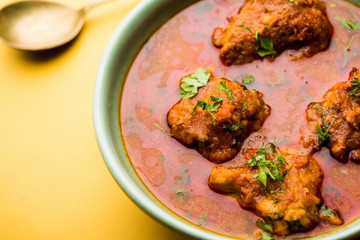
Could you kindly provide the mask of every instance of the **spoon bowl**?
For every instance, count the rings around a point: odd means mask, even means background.
[[[84,24],[84,18],[86,11],[98,4],[109,0],[101,0],[90,4],[79,10],[64,6],[58,3],[38,0],[32,0],[30,1],[21,1],[6,6],[0,10],[0,38],[10,46],[18,49],[34,51],[50,49],[60,46],[74,39],[80,32]]]

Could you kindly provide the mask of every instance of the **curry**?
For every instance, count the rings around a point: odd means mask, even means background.
[[[359,127],[357,98],[360,91],[356,82],[359,77],[354,67],[360,68],[360,9],[343,0],[315,1],[275,1],[292,10],[287,4],[308,3],[303,9],[296,5],[292,15],[284,15],[284,21],[292,21],[291,16],[305,16],[301,12],[311,13],[306,20],[295,18],[293,27],[299,30],[303,29],[303,35],[296,34],[280,24],[278,28],[271,28],[271,22],[261,25],[241,20],[251,7],[250,3],[259,4],[265,1],[204,0],[196,3],[183,10],[163,25],[146,43],[134,61],[126,80],[121,101],[121,128],[129,158],[142,181],[161,202],[175,213],[193,224],[224,235],[238,238],[253,239],[275,236],[279,239],[284,239],[314,236],[331,231],[358,218],[360,214],[360,195],[359,130],[348,130],[353,125]],[[208,77],[207,83],[192,90],[181,88],[182,80],[187,77],[196,79],[195,74],[201,68]],[[245,45],[237,44],[230,32],[237,32]],[[292,42],[285,39],[295,34],[297,38]],[[178,125],[179,116],[186,121],[182,126]],[[261,170],[261,160],[269,170]],[[252,183],[250,188],[245,184],[244,179]],[[246,44],[248,53],[241,50]]]

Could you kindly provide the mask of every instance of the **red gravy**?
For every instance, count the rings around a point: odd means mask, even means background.
[[[214,28],[218,26],[227,27],[227,17],[237,14],[244,1],[226,0],[204,0],[190,6],[173,17],[156,32],[144,46],[136,58],[128,74],[123,92],[121,103],[121,127],[129,157],[140,178],[152,193],[167,207],[186,220],[209,230],[233,237],[252,238],[256,227],[257,216],[245,210],[241,209],[234,198],[213,192],[208,188],[207,183],[213,164],[204,158],[195,150],[187,148],[157,128],[160,126],[169,132],[166,117],[169,110],[179,99],[179,82],[182,77],[194,72],[200,67],[212,70],[215,77],[224,77],[230,80],[241,82],[244,77],[252,76],[257,80],[247,88],[261,91],[264,95],[264,101],[272,107],[272,112],[260,131],[252,134],[244,143],[243,148],[260,148],[264,142],[271,141],[280,146],[299,144],[300,134],[299,130],[305,123],[305,111],[308,104],[313,101],[321,101],[321,96],[337,82],[346,81],[352,67],[360,67],[360,31],[351,31],[345,28],[336,20],[337,16],[348,19],[353,19],[360,23],[360,9],[347,2],[339,0],[327,0],[327,13],[335,29],[330,48],[325,52],[321,52],[310,58],[292,61],[290,56],[297,51],[285,51],[271,63],[265,60],[239,66],[226,67],[219,61],[219,50],[212,45],[211,36]],[[331,157],[327,148],[313,155],[322,167],[325,177],[322,190],[325,203],[331,208],[339,210],[346,224],[360,217],[360,165],[352,163],[342,164]],[[337,228],[323,223],[310,232],[291,235],[286,238],[314,236]],[[353,34],[354,38],[349,51],[344,51]],[[237,157],[225,164],[236,166]]]

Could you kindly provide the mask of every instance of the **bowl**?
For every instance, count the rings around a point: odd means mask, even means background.
[[[185,220],[174,213],[161,203],[146,187],[139,178],[127,155],[120,129],[120,109],[122,90],[129,69],[137,54],[147,40],[165,21],[169,19],[181,10],[193,3],[198,2],[195,0],[143,0],[120,24],[110,41],[104,53],[100,64],[96,81],[94,96],[94,124],[98,144],[103,157],[108,168],[115,180],[127,195],[143,210],[152,217],[171,228],[193,237],[201,239],[211,239],[216,240],[233,239],[208,230],[204,229]],[[358,226],[360,218],[335,231],[314,237],[311,239],[322,239],[333,240],[354,238],[360,234],[360,230]],[[358,0],[351,1],[359,4]]]

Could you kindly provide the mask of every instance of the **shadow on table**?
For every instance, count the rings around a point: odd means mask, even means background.
[[[66,44],[52,49],[37,51],[28,51],[18,50],[21,51],[21,54],[26,60],[40,64],[44,62],[50,61],[58,57],[64,53],[73,45],[76,40],[76,38],[71,41],[67,43]]]
[[[181,233],[176,232],[169,229],[167,229],[161,239],[168,240],[168,239],[175,240],[196,240],[196,239],[189,236],[185,235]]]
[[[147,237],[146,239],[167,240],[196,240],[196,238],[191,237],[166,226],[152,218],[144,213],[139,211],[138,214],[139,214],[137,218],[137,225],[142,226],[144,226],[143,232],[145,230]]]

